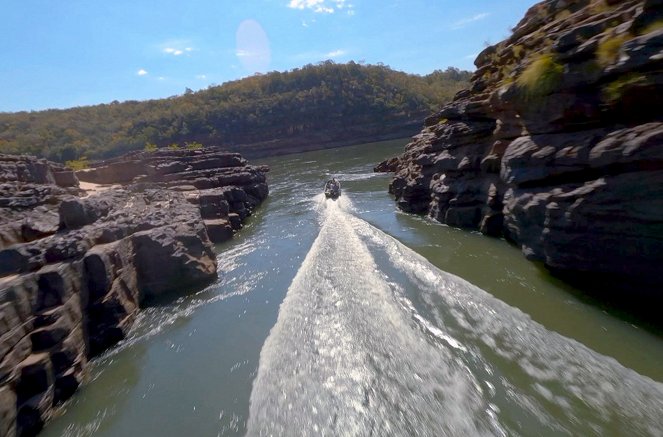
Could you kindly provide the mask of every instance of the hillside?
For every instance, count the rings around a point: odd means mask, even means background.
[[[163,147],[175,143],[181,146],[188,142],[197,142],[243,152],[246,156],[259,156],[411,135],[419,128],[421,118],[437,109],[468,84],[470,73],[451,68],[422,76],[395,71],[383,65],[337,64],[328,61],[287,72],[273,72],[226,83],[197,92],[187,91],[184,95],[142,102],[133,101],[67,109],[35,112],[0,113],[0,153],[27,153],[62,162],[86,156],[91,159],[111,157],[128,151],[143,149],[148,143]]]

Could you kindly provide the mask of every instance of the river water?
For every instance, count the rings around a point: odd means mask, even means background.
[[[234,240],[219,247],[219,281],[202,291],[144,310],[127,341],[93,362],[90,378],[42,435],[86,436],[385,435],[459,436],[564,435],[663,435],[663,338],[613,314],[547,274],[542,268],[525,260],[518,250],[503,241],[433,223],[426,219],[397,212],[386,190],[390,176],[371,173],[373,164],[402,150],[403,140],[268,159],[270,196]],[[321,193],[324,181],[334,174],[342,182],[344,191],[339,201],[325,200]]]

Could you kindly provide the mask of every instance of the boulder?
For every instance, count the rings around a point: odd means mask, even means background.
[[[204,285],[216,279],[216,258],[209,242],[205,242],[199,238],[194,229],[184,229],[180,226],[175,228],[163,228],[136,233],[131,237],[134,251],[134,262],[138,275],[139,298],[141,302],[148,301],[167,293],[182,291],[187,287],[192,287]]]
[[[228,240],[232,238],[234,228],[229,219],[223,219],[205,220],[205,223],[210,240],[214,243],[221,243]]]
[[[374,168],[374,172],[380,172],[384,173],[397,171],[399,165],[399,161],[398,157],[392,157],[380,163]]]
[[[73,198],[64,200],[60,205],[59,212],[61,226],[66,229],[75,229],[90,224],[107,215],[111,208],[111,201],[105,197],[93,197],[91,198]]]

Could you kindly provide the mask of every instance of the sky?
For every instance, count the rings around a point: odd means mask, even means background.
[[[167,97],[184,93],[186,89],[198,90],[258,73],[288,70],[319,61],[382,63],[395,69],[418,74],[425,74],[452,66],[473,71],[473,60],[484,47],[505,39],[535,0],[187,0],[3,0],[0,32],[0,112],[62,108],[128,100],[141,100]]]

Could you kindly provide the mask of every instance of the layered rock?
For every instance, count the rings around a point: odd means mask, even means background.
[[[83,380],[88,360],[124,338],[141,307],[162,296],[204,286],[216,278],[216,258],[210,236],[219,241],[229,238],[242,221],[267,195],[264,168],[248,166],[240,156],[211,150],[157,153],[143,158],[131,155],[117,173],[107,170],[114,163],[104,163],[82,174],[85,179],[103,182],[127,182],[125,186],[115,186],[89,195],[80,189],[73,173],[56,164],[27,157],[0,156],[0,436],[35,435],[52,414],[53,408],[71,396]],[[128,178],[126,168],[141,172]]]
[[[57,207],[63,196],[80,194],[78,181],[72,171],[58,164],[41,159],[35,159],[30,157],[5,155],[0,154],[0,210],[2,214],[0,218],[0,249],[12,244],[30,241],[55,233],[58,227]]]
[[[520,246],[529,259],[542,261],[552,270],[570,277],[569,273],[591,280],[598,278],[616,288],[658,293],[663,282],[663,118],[663,3],[659,0],[604,1],[591,0],[547,0],[532,7],[507,40],[484,50],[475,61],[477,68],[469,90],[460,92],[452,102],[427,119],[424,127],[396,161],[396,175],[390,187],[401,209],[416,213],[424,213],[444,223],[510,239]],[[380,164],[384,167],[393,166],[393,161]]]
[[[159,186],[183,192],[189,201],[199,206],[211,240],[216,243],[229,239],[235,231],[241,227],[241,223],[268,195],[265,173],[269,170],[264,166],[249,166],[247,162],[240,154],[224,152],[214,148],[194,150],[160,150],[153,152],[136,152],[96,164],[92,168],[77,172],[78,178],[82,181],[100,184],[138,184],[142,186]]]

